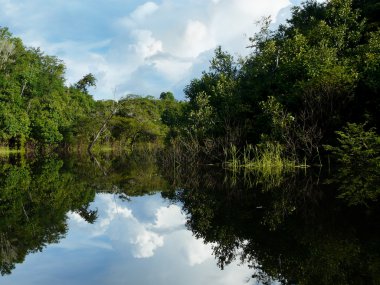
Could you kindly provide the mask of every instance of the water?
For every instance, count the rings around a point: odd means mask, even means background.
[[[216,168],[190,167],[167,171],[158,167],[154,156],[144,153],[135,153],[129,156],[115,157],[110,156],[63,158],[56,157],[33,159],[3,159],[0,169],[0,284],[238,284],[380,284],[380,212],[372,190],[378,178],[371,171],[371,179],[360,178],[361,194],[350,198],[342,185],[350,185],[350,192],[357,192],[349,181],[339,182],[340,175],[323,175],[321,170],[304,173],[272,176],[256,173],[233,175]],[[364,195],[366,189],[371,189],[371,195]]]
[[[223,271],[218,268],[213,257],[211,245],[205,245],[202,240],[197,239],[185,227],[186,218],[182,212],[180,205],[168,203],[159,194],[134,198],[129,202],[122,201],[116,196],[112,194],[97,194],[90,208],[98,210],[98,218],[93,224],[89,224],[77,213],[69,212],[67,221],[68,229],[66,236],[57,243],[49,245],[40,252],[28,255],[24,263],[17,265],[12,274],[2,278],[1,284],[245,284],[245,278],[250,276],[250,270],[245,266],[234,265]]]

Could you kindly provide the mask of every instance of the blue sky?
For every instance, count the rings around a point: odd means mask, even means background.
[[[183,99],[183,89],[192,78],[199,77],[202,71],[207,69],[214,50],[218,45],[235,55],[247,55],[248,38],[254,34],[258,28],[255,24],[261,17],[271,15],[276,25],[290,15],[290,7],[295,4],[299,4],[299,0],[162,0],[158,1],[122,0],[0,0],[0,26],[7,26],[15,36],[21,37],[27,46],[39,47],[47,54],[57,56],[65,62],[67,69],[66,73],[67,85],[76,82],[84,75],[91,72],[98,80],[96,89],[90,91],[96,99],[117,99],[126,94],[152,95],[157,97],[163,91],[172,91],[178,99]]]

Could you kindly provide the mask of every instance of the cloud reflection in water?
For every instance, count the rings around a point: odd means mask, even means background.
[[[212,245],[204,244],[202,240],[198,240],[185,228],[186,217],[181,211],[180,205],[173,205],[162,199],[159,194],[148,196],[132,198],[132,202],[123,202],[113,195],[107,194],[98,194],[91,206],[92,209],[98,209],[98,220],[93,224],[87,224],[77,213],[68,213],[68,219],[69,230],[66,238],[58,244],[48,246],[43,252],[29,255],[23,264],[17,266],[12,275],[1,278],[2,284],[59,284],[156,284],[246,284],[247,280],[252,273],[247,267],[233,264],[221,271],[216,265],[216,261],[212,255]]]

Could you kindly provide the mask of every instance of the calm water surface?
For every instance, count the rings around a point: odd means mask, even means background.
[[[218,168],[202,167],[172,168],[168,171],[158,165],[154,156],[142,151],[126,156],[113,157],[108,155],[68,158],[51,157],[27,159],[11,157],[2,159],[0,168],[0,284],[262,284],[380,284],[380,213],[377,199],[379,180],[378,169],[362,171],[358,177],[351,169],[339,169],[326,175],[321,169],[304,173],[280,173],[274,174],[252,173],[230,174]]]
[[[162,198],[160,194],[132,198],[129,202],[120,200],[117,195],[109,194],[97,194],[94,202],[90,204],[90,209],[97,209],[98,217],[95,223],[89,224],[79,214],[72,212],[67,213],[68,232],[65,237],[56,244],[48,245],[40,252],[29,254],[23,263],[16,266],[11,275],[2,277],[1,284],[157,284],[245,284],[251,274],[251,270],[246,266],[239,266],[236,262],[222,271],[217,266],[212,251],[212,244],[204,244],[203,239],[196,239],[191,232],[185,228],[186,216],[182,213],[180,204],[173,204]]]

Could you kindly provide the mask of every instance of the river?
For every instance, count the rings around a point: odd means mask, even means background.
[[[379,208],[375,200],[367,198],[363,193],[376,190],[378,178],[361,176],[359,185],[353,181],[343,181],[339,170],[333,176],[330,169],[312,169],[298,173],[283,173],[269,176],[261,173],[229,173],[219,167],[199,166],[178,167],[169,171],[162,168],[153,155],[142,152],[122,156],[100,155],[96,157],[66,157],[52,156],[40,158],[3,157],[0,169],[0,256],[1,284],[201,284],[380,284],[380,229]],[[346,191],[354,186],[361,190],[361,195],[348,195]]]

